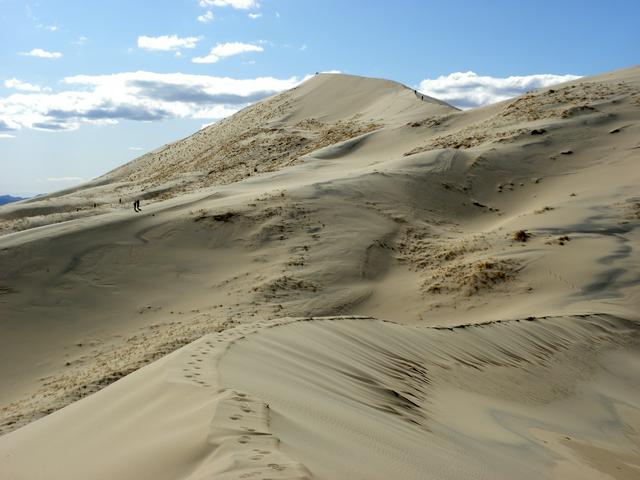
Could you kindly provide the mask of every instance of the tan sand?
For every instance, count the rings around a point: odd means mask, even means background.
[[[420,100],[411,90],[392,82],[326,73],[176,143],[149,154],[83,187],[0,208],[0,318],[0,431],[0,470],[16,478],[299,478],[636,478],[640,472],[637,313],[640,309],[639,271],[640,177],[640,67],[553,87],[485,108],[461,112],[433,99]],[[276,319],[326,315],[360,315],[393,321],[355,320],[295,322]],[[142,214],[134,214],[130,202],[142,197]],[[281,326],[259,328],[269,318]],[[481,327],[439,329],[488,322]]]
[[[174,479],[313,478],[323,479],[452,478],[536,479],[551,478],[638,478],[638,417],[640,386],[635,380],[640,373],[640,329],[636,323],[602,315],[537,319],[441,329],[402,326],[366,318],[341,317],[261,322],[211,334],[84,399],[0,439],[0,451],[6,478],[95,479],[128,478]]]

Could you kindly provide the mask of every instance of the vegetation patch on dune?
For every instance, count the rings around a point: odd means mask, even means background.
[[[188,189],[193,189],[236,182],[254,174],[275,171],[293,164],[303,156],[313,151],[378,129],[381,125],[363,120],[357,115],[345,120],[329,123],[313,118],[307,118],[293,125],[272,121],[289,113],[291,104],[289,94],[285,93],[241,111],[232,117],[210,126],[185,139],[143,156],[131,165],[124,179],[138,183],[142,182],[146,189],[153,188],[182,175],[200,172]]]
[[[515,277],[519,264],[513,260],[500,260],[488,259],[470,262],[456,262],[437,268],[423,284],[423,290],[428,293],[438,294],[443,293],[453,293],[459,296],[470,296],[483,291],[493,290],[496,285],[503,283]]]
[[[440,148],[466,149],[473,148],[486,143],[507,142],[526,136],[544,134],[547,130],[538,128],[530,129],[524,128],[519,124],[553,118],[569,119],[577,116],[599,112],[594,103],[610,99],[617,96],[630,94],[633,90],[628,84],[620,82],[616,84],[594,83],[582,83],[554,89],[528,93],[508,103],[494,116],[443,135],[439,135],[428,138],[424,144],[406,152],[405,156]],[[412,127],[425,126],[434,127],[453,116],[449,115],[442,117],[436,117],[408,124]]]
[[[316,292],[322,288],[315,283],[303,279],[288,275],[283,275],[283,276],[273,279],[253,288],[253,291],[259,293],[265,298],[270,299],[285,298],[301,291]]]
[[[517,261],[510,259],[483,258],[492,247],[490,240],[483,234],[461,239],[443,239],[424,229],[408,228],[397,245],[398,259],[414,271],[423,272],[421,291],[427,294],[453,294],[455,298],[466,297],[485,291],[490,291],[500,284],[514,279],[520,266]]]
[[[614,84],[584,82],[563,87],[525,94],[506,105],[498,115],[498,118],[522,121],[533,121],[552,117],[566,118],[585,113],[592,113],[596,109],[588,103],[591,103],[609,99],[614,96],[629,94],[632,90],[628,84],[621,82]]]
[[[113,350],[106,345],[95,348],[89,357],[66,363],[64,372],[47,378],[38,391],[30,397],[4,406],[0,409],[0,435],[7,433],[49,414],[102,389],[123,377],[211,332],[220,332],[238,323],[233,319],[220,320],[207,313],[199,313],[195,317],[166,324],[153,325],[126,339],[120,348]]]

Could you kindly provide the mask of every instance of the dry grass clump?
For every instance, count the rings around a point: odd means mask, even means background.
[[[515,277],[520,265],[516,261],[509,259],[498,260],[490,259],[478,259],[479,253],[490,249],[490,243],[483,235],[460,240],[455,240],[429,237],[428,231],[410,228],[406,232],[404,238],[395,245],[399,255],[398,259],[409,266],[411,270],[423,272],[425,279],[422,283],[421,290],[426,293],[435,294],[453,294],[457,297],[468,297],[482,291],[488,291],[494,289],[496,285],[506,282]]]
[[[404,236],[396,245],[399,260],[409,266],[412,270],[419,271],[434,268],[472,253],[488,249],[489,244],[484,238],[480,237],[458,240],[435,238],[426,230],[411,227],[406,229]]]
[[[562,246],[566,244],[564,243],[571,241],[571,238],[567,235],[562,235],[564,236],[560,236],[555,239],[546,241],[545,243],[549,245],[551,245],[556,244]]]
[[[292,293],[304,291],[315,292],[321,289],[320,285],[292,276],[285,275],[269,281],[257,286],[252,289],[253,291],[261,294],[264,298],[271,299],[277,298],[290,297]]]
[[[617,95],[627,94],[631,92],[631,87],[627,84],[621,82],[617,84],[595,83],[584,83],[527,94],[507,104],[497,117],[504,119],[534,121],[546,118],[568,118],[579,115],[596,111],[589,103],[605,100]],[[567,108],[568,104],[575,105]]]
[[[487,259],[468,263],[462,262],[447,265],[436,270],[423,285],[423,290],[428,293],[436,294],[453,293],[463,296],[471,296],[480,292],[494,289],[496,285],[503,283],[515,277],[519,264],[513,260],[497,260]]]
[[[212,314],[200,313],[194,317],[169,323],[153,325],[140,329],[138,334],[126,338],[118,349],[107,346],[97,346],[91,355],[80,361],[66,363],[64,373],[52,376],[43,384],[35,395],[4,406],[0,410],[0,435],[7,433],[100,390],[128,374],[209,333],[222,331],[235,325],[238,321],[231,319],[221,320]]]
[[[535,214],[542,214],[546,212],[554,210],[554,208],[549,206],[545,206],[542,208],[534,211]]]
[[[515,232],[514,232],[512,236],[512,240],[520,242],[526,242],[531,235],[524,230],[519,230]]]
[[[408,123],[407,125],[413,128],[425,126],[431,128],[436,127],[441,125],[452,117],[452,114],[448,114],[444,115],[440,115],[432,117],[429,117],[425,119]]]
[[[491,142],[506,142],[519,137],[527,133],[526,129],[521,128],[498,131],[493,130],[482,125],[476,125],[453,133],[434,137],[429,140],[426,145],[420,146],[404,153],[404,156],[409,156],[418,153],[435,149],[447,148],[460,149],[467,149]]]

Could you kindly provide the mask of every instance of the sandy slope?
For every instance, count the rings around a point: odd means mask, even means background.
[[[452,478],[533,479],[556,478],[637,478],[640,385],[634,380],[640,373],[640,331],[637,324],[606,315],[536,319],[443,329],[404,326],[363,318],[288,319],[239,327],[205,337],[85,399],[0,439],[4,475],[14,479],[137,478],[172,479],[316,478],[321,479]]]
[[[8,432],[106,386],[122,376],[210,332],[247,337],[216,353],[207,351],[219,338],[211,335],[66,408],[0,438],[0,465],[19,478],[101,478],[172,478],[198,478],[230,468],[229,478],[242,478],[232,469],[261,455],[256,478],[387,478],[398,473],[411,478],[513,478],[514,473],[533,478],[634,478],[638,463],[637,345],[640,199],[636,190],[640,180],[640,68],[634,68],[558,86],[481,109],[461,112],[392,82],[324,74],[177,143],[147,155],[79,190],[0,208],[4,231],[44,224],[0,237],[0,399],[3,431]],[[255,438],[270,455],[245,449],[225,412],[244,408],[233,389],[249,396],[262,413],[252,420],[266,434]],[[257,319],[346,314],[373,316],[406,326],[372,321],[296,322],[247,336]],[[209,388],[176,373],[175,361],[200,348]],[[546,316],[554,319],[501,323],[453,331],[428,328]],[[143,213],[136,215],[116,199],[144,192]],[[64,450],[85,459],[70,468]],[[291,466],[283,472],[268,464]],[[104,198],[96,209],[85,205]]]

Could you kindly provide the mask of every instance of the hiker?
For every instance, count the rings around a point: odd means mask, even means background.
[[[135,213],[136,212],[140,212],[141,210],[139,206],[140,202],[139,200],[135,200],[133,203]]]

